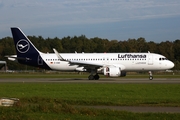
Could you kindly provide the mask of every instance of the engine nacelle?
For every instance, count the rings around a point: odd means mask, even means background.
[[[86,71],[88,70],[84,69],[84,67],[78,67],[74,70],[82,72]]]
[[[121,76],[122,77],[126,76],[126,72],[125,71],[121,71],[121,68],[120,67],[112,66],[108,66],[110,67],[105,67],[103,71],[104,73],[104,75],[111,77],[117,77]]]

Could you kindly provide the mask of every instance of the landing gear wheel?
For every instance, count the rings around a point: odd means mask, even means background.
[[[153,76],[149,76],[149,80],[153,80]]]
[[[97,80],[99,80],[99,75],[97,73],[95,76],[94,74],[94,79]]]
[[[93,75],[89,75],[88,78],[90,80],[94,80],[95,79]]]
[[[153,80],[152,72],[150,70],[149,73],[149,80]]]

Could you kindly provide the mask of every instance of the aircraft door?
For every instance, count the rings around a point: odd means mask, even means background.
[[[132,63],[132,65],[135,65],[135,60],[133,59],[135,58],[131,59]]]
[[[148,65],[153,65],[153,55],[149,54],[148,57]]]
[[[37,61],[38,65],[43,65],[43,61],[40,55],[39,54]]]
[[[108,64],[109,62],[109,58],[107,58],[103,57],[103,62],[104,64]]]
[[[109,58],[106,58],[106,62],[108,65],[109,62]]]

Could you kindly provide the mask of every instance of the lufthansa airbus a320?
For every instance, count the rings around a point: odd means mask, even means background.
[[[22,31],[21,29],[17,27],[12,27],[11,30],[17,54],[18,55],[11,55],[7,56],[9,60],[16,61],[22,64],[33,66],[45,69],[53,70],[66,71],[86,71],[91,73],[88,77],[89,80],[96,80],[100,79],[98,74],[103,74],[106,76],[113,77],[126,76],[126,72],[131,71],[148,71],[150,72],[149,79],[152,80],[153,78],[151,71],[155,71],[164,70],[170,69],[174,67],[174,63],[169,60],[164,56],[159,54],[153,53],[147,52],[149,53],[75,53],[58,53],[58,51],[57,50],[53,48],[54,53],[43,53],[38,50],[27,37]]]

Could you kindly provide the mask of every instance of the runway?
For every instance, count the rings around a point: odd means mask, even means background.
[[[2,78],[4,79],[0,79],[0,82],[44,82],[49,83],[47,82],[54,83],[52,82],[59,83],[118,83],[116,84],[125,83],[137,83],[154,84],[159,84],[157,83],[161,84],[165,83],[174,84],[180,84],[180,78],[156,78],[152,80],[150,80],[147,78],[102,78],[98,80],[88,80],[84,78]]]

